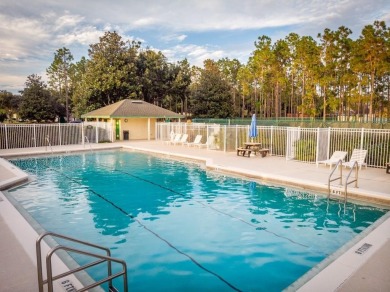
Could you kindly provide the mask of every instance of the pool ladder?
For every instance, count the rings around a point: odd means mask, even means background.
[[[346,203],[347,199],[348,190],[347,189],[348,185],[354,182],[355,182],[355,188],[359,187],[358,186],[358,169],[359,169],[357,160],[356,160],[351,168],[351,169],[346,177],[344,187],[344,203]],[[340,180],[339,185],[343,187],[342,177],[343,179],[342,172],[342,167],[343,161],[341,160],[340,159],[332,170],[328,178],[328,194],[327,198],[329,199],[331,191],[331,187],[330,183],[337,180]],[[340,168],[340,174],[337,178],[332,178],[333,175],[337,168]],[[352,173],[355,168],[355,179],[351,181],[350,180],[351,173]]]
[[[47,150],[47,146],[49,146],[52,154],[53,154],[53,151],[49,136],[48,134],[45,138],[46,142],[46,152]]]
[[[83,142],[85,142],[85,140],[87,141],[90,147],[90,151],[92,151],[92,147],[90,142],[87,136],[85,136],[85,139]],[[85,147],[85,143],[83,143],[84,145],[84,149]]]
[[[111,257],[110,249],[98,245],[83,241],[63,235],[50,232],[46,232],[39,236],[36,242],[36,250],[37,262],[38,278],[39,292],[47,291],[52,292],[53,290],[53,285],[54,281],[58,280],[70,275],[87,269],[94,266],[107,262],[107,277],[88,285],[81,289],[77,290],[74,288],[72,283],[68,280],[62,280],[62,284],[67,291],[85,291],[108,282],[109,287],[109,291],[118,291],[112,284],[112,279],[122,276],[123,278],[123,291],[128,292],[127,277],[127,267],[125,261]],[[79,267],[70,270],[57,275],[53,275],[52,262],[52,257],[56,252],[61,250],[83,255],[93,258],[95,261]],[[79,244],[85,247],[93,248],[101,251],[105,251],[106,255],[99,254],[84,250],[78,249],[68,246],[58,244],[49,250],[46,256],[46,267],[47,277],[45,281],[43,278],[43,274],[41,248],[41,241],[48,236],[64,239],[65,241]],[[122,266],[122,270],[116,274],[112,274],[112,270],[111,263],[113,262]],[[47,285],[47,290],[44,290],[44,285]]]

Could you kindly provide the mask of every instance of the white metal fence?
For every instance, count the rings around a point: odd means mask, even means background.
[[[267,126],[258,126],[258,136],[253,139],[249,138],[249,125],[228,125],[197,123],[156,123],[156,140],[169,140],[171,132],[188,134],[188,141],[193,141],[196,135],[202,135],[202,143],[207,143],[208,137],[212,137],[213,144],[206,145],[210,149],[228,152],[234,151],[248,141],[261,142],[264,148],[268,148],[271,155],[284,157],[288,160],[294,160],[312,163],[329,158],[333,152],[338,150],[349,152],[346,158],[347,162],[354,148],[367,150],[366,162],[368,166],[382,168],[390,161],[390,130],[343,128],[306,128]],[[86,122],[78,124],[58,124],[0,125],[0,149],[36,147],[61,145],[82,144],[86,142],[95,143],[113,141],[113,131],[110,123],[96,122]]]
[[[295,160],[310,163],[315,163],[329,158],[333,152],[339,150],[348,152],[346,159],[348,161],[352,152],[355,148],[367,150],[366,164],[371,167],[384,168],[386,163],[390,162],[390,130],[337,128],[309,128],[289,127],[267,126],[257,126],[258,136],[253,138],[253,142],[261,142],[264,148],[268,148],[271,155],[284,157],[288,160]],[[202,143],[206,143],[208,137],[213,136],[213,145],[207,145],[208,148],[223,151],[234,151],[245,142],[252,141],[249,137],[249,125],[245,126],[239,125],[228,125],[197,123],[158,123],[156,127],[156,139],[161,140],[169,140],[171,132],[188,134],[188,141],[193,141],[196,135],[202,135]]]
[[[5,124],[0,124],[0,149],[26,148],[31,147],[39,147],[51,145],[52,146],[62,145],[83,144],[86,142],[95,143],[112,141],[112,130],[110,124],[101,122],[84,122],[86,123],[52,124],[19,124],[15,125]]]

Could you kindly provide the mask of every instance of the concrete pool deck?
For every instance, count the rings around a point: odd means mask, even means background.
[[[142,151],[157,153],[164,156],[174,156],[192,160],[201,160],[211,170],[220,171],[278,184],[293,185],[302,189],[313,190],[326,193],[328,179],[330,172],[329,167],[292,161],[287,161],[282,157],[238,157],[235,152],[228,152],[200,149],[196,147],[176,146],[166,144],[159,141],[132,141],[120,143],[81,145],[57,146],[48,149],[44,147],[40,148],[0,150],[0,164],[0,190],[5,189],[14,184],[20,183],[27,179],[24,173],[4,159],[26,155],[37,155],[66,152],[118,148],[126,148]],[[334,255],[335,260],[323,263],[308,274],[306,279],[302,279],[289,288],[290,290],[313,291],[390,291],[390,224],[389,216],[384,217],[380,225],[365,232],[356,240]],[[0,242],[0,262],[2,267],[0,271],[1,291],[37,291],[35,248],[35,241],[39,234],[30,229],[27,233],[21,220],[20,215],[17,210],[11,211],[6,197],[0,191],[0,231],[2,235]],[[367,200],[373,203],[381,203],[390,206],[390,174],[386,174],[385,169],[363,168],[359,173],[359,188],[354,188],[354,184],[349,185],[348,189],[349,197],[359,200]],[[365,243],[371,244],[370,248],[362,254],[355,253]],[[334,186],[334,194],[338,193],[340,189]],[[316,269],[322,271],[316,275]],[[344,177],[349,173],[344,171]],[[25,281],[21,281],[20,274]]]

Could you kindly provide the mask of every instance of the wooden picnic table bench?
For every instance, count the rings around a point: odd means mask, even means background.
[[[249,157],[250,157],[250,155],[252,151],[251,149],[247,148],[240,147],[238,148],[237,149],[237,156],[243,155],[242,156],[248,155],[246,156]]]
[[[239,155],[250,157],[250,155],[252,151],[256,153],[260,153],[261,155],[261,157],[265,157],[269,153],[269,149],[267,148],[258,149],[254,150],[250,148],[242,147],[240,147],[236,149],[237,151],[237,156],[241,156]]]
[[[269,149],[265,148],[263,148],[256,151],[260,153],[262,157],[264,157],[269,153]]]

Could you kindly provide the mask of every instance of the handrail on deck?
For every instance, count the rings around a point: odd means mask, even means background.
[[[94,244],[89,242],[83,241],[70,237],[52,232],[46,232],[39,236],[36,242],[37,268],[38,272],[38,278],[39,292],[44,292],[44,285],[47,284],[49,292],[53,292],[53,283],[54,281],[64,277],[97,265],[106,262],[108,263],[107,277],[83,288],[77,291],[87,291],[87,290],[100,285],[106,282],[109,282],[109,287],[112,287],[112,279],[122,276],[123,278],[123,291],[128,291],[127,278],[127,266],[125,261],[118,259],[112,258],[110,250],[108,248]],[[79,267],[55,276],[53,276],[52,271],[51,258],[54,253],[59,250],[63,250],[77,253],[93,257],[99,260]],[[74,248],[58,245],[49,251],[46,257],[47,280],[43,280],[41,245],[42,240],[47,236],[50,236],[60,238],[86,246],[105,251],[106,256]],[[113,275],[112,275],[111,261],[122,265],[122,271]]]
[[[327,198],[329,199],[330,195],[330,183],[336,180],[340,179],[340,181],[339,185],[342,185],[342,165],[343,161],[341,159],[336,163],[335,167],[332,170],[328,178],[328,194]],[[340,164],[340,176],[332,179],[331,178],[336,169],[339,167]]]
[[[52,154],[53,152],[53,151],[49,136],[48,134],[45,139],[47,143],[46,146],[46,152],[47,150],[47,146],[49,146]]]
[[[86,140],[90,147],[91,152],[92,150],[92,146],[90,142],[88,137],[86,136],[85,135],[85,140]],[[84,147],[85,149],[85,145],[84,143]]]
[[[358,161],[354,161],[353,165],[346,178],[345,183],[345,188],[344,203],[346,203],[347,199],[347,188],[348,184],[355,182],[355,188],[358,188],[358,176],[359,166]],[[349,178],[354,168],[355,168],[355,179],[349,182]]]

